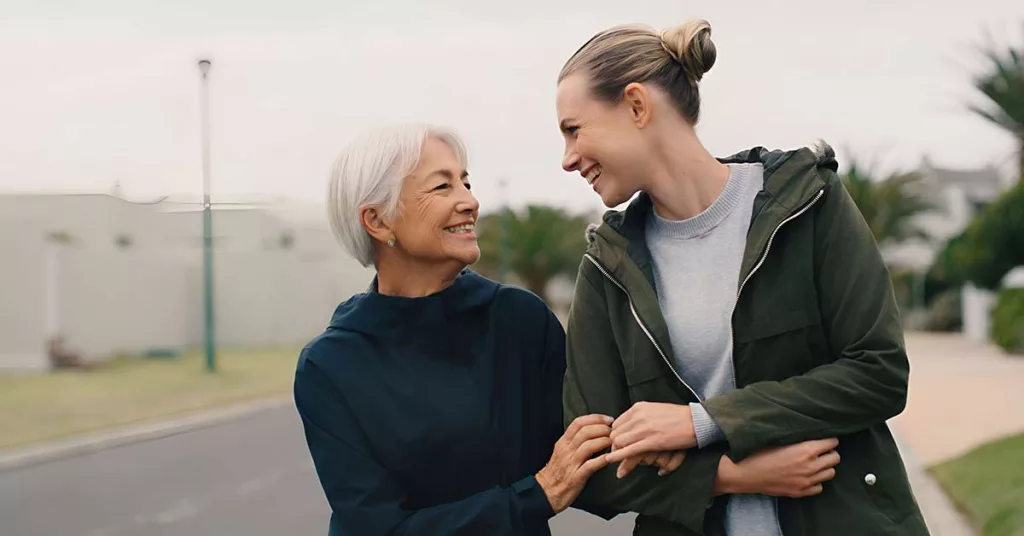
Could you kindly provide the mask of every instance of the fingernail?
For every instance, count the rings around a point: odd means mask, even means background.
[[[604,418],[605,422],[610,424],[614,422],[614,420],[613,418],[609,416],[605,416]]]
[[[667,475],[666,471],[662,470],[659,470],[658,475],[660,477],[664,476],[666,473]]]

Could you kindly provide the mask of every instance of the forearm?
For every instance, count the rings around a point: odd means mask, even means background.
[[[821,366],[803,375],[778,382],[759,382],[707,400],[703,406],[724,433],[732,458],[737,462],[760,450],[802,442],[807,440],[841,436],[861,430],[888,419],[902,411],[906,400],[908,375],[905,352],[899,347],[884,352],[877,351],[868,356],[841,359],[833,363]]]
[[[653,468],[640,467],[620,480],[616,475],[616,467],[608,467],[595,474],[588,483],[577,501],[578,507],[587,510],[594,508],[624,512],[634,512],[667,520],[684,526],[699,534],[702,530],[705,513],[713,498],[721,460],[724,448],[719,444],[706,449],[690,451],[681,467],[673,473],[660,477]]]

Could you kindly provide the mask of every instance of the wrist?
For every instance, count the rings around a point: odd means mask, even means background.
[[[743,486],[742,481],[742,469],[726,455],[722,455],[720,459],[714,489],[714,495],[729,495],[742,493]]]
[[[693,416],[692,408],[688,405],[681,405],[681,410],[682,414],[680,418],[682,425],[678,439],[678,450],[686,450],[698,447],[697,433]]]
[[[559,498],[559,494],[556,492],[554,482],[550,481],[546,472],[546,468],[543,468],[535,474],[535,480],[545,495],[554,513],[557,514],[565,509],[561,504],[562,501]]]

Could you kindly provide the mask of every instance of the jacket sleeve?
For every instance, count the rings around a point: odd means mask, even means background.
[[[791,444],[811,439],[839,436],[862,430],[899,414],[905,406],[908,386],[909,366],[899,314],[888,270],[865,220],[842,183],[834,173],[825,171],[828,183],[814,223],[814,250],[815,276],[823,325],[831,348],[838,358],[801,375],[781,381],[756,383],[705,401],[704,406],[724,432],[731,449],[730,456],[738,461],[764,448]]]
[[[614,336],[601,281],[591,279],[599,276],[592,271],[588,261],[584,260],[579,270],[568,323],[567,366],[563,396],[566,425],[579,416],[596,413],[618,417],[632,406],[621,358]],[[693,534],[702,534],[705,514],[710,505],[718,467],[724,448],[721,443],[705,449],[694,449],[689,451],[681,467],[673,473],[660,478],[652,468],[639,467],[621,481],[616,475],[616,467],[610,466],[599,471],[591,478],[574,506],[590,511],[617,512],[633,512],[666,520],[680,525]]]
[[[414,510],[404,508],[405,494],[391,474],[373,459],[367,441],[343,397],[324,372],[308,359],[300,358],[294,385],[294,395],[297,409],[302,421],[308,446],[319,478],[333,513],[332,528],[340,530],[339,536],[475,536],[483,534],[506,536],[522,536],[537,533],[554,514],[545,494],[532,475],[507,488],[495,487],[455,502]]]

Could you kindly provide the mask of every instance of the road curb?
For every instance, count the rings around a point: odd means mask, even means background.
[[[976,536],[976,532],[947,495],[938,482],[928,471],[920,459],[906,441],[901,438],[897,429],[892,431],[905,466],[915,496],[932,536]]]
[[[292,405],[292,398],[289,394],[258,399],[191,414],[185,416],[141,424],[126,426],[31,446],[0,451],[0,473],[41,463],[85,454],[119,446],[171,436],[215,425],[263,411]]]

